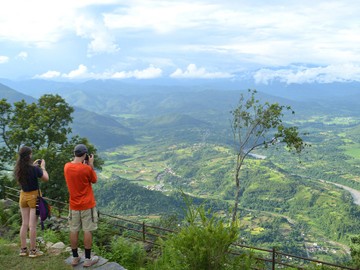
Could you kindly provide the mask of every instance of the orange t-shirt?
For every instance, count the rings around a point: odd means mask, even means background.
[[[70,196],[69,198],[70,210],[83,210],[90,209],[96,206],[95,198],[92,187],[92,183],[96,183],[97,179],[96,172],[88,165],[80,163],[75,163],[69,162],[64,165],[64,174]]]

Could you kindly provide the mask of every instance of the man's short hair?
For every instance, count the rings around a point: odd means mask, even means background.
[[[88,151],[87,147],[83,144],[79,144],[77,145],[76,145],[74,149],[74,153],[76,157],[80,157],[87,153],[88,153]]]

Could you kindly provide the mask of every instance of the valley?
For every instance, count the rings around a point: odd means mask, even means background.
[[[269,248],[276,243],[289,252],[313,258],[339,261],[349,256],[349,235],[356,235],[358,229],[359,207],[345,189],[335,187],[334,181],[351,184],[355,188],[359,182],[350,180],[357,177],[352,168],[344,169],[349,163],[354,164],[359,157],[343,158],[339,166],[343,170],[337,171],[330,167],[331,160],[317,158],[330,150],[313,145],[305,154],[296,157],[285,149],[266,149],[259,151],[260,160],[256,155],[248,159],[243,175],[243,193],[241,203],[241,222],[243,230],[243,241]],[[120,147],[103,153],[106,162],[101,174],[107,179],[120,176],[137,185],[146,189],[159,191],[170,196],[175,192],[181,190],[192,196],[209,200],[218,200],[227,202],[227,206],[219,211],[224,213],[231,207],[233,198],[233,188],[234,156],[230,146],[223,143],[206,142],[200,135],[197,142],[190,143],[184,142],[178,143],[159,140],[156,136],[144,138],[139,144]],[[321,139],[325,130],[314,135],[312,144],[318,140],[326,140],[330,137]],[[317,171],[315,167],[316,163],[321,168],[328,166],[329,170]],[[328,175],[328,180],[322,182],[318,180],[325,175]],[[323,225],[326,220],[329,227],[324,231]],[[349,216],[346,212],[350,210],[356,212]],[[313,152],[314,147],[321,152]]]
[[[70,85],[55,87],[53,91],[62,95],[72,106],[76,106],[73,125],[74,131],[94,143],[104,164],[99,172],[99,183],[94,187],[99,207],[105,212],[125,216],[137,217],[154,223],[167,218],[176,217],[173,227],[183,218],[184,203],[181,192],[191,196],[195,204],[204,204],[213,211],[228,219],[234,198],[234,178],[235,160],[232,133],[230,127],[230,111],[235,106],[242,90],[207,89],[194,89],[151,87],[131,87],[115,83],[98,82],[94,84],[89,83],[82,85]],[[308,134],[303,139],[312,146],[299,155],[291,153],[281,144],[265,149],[259,149],[247,158],[240,175],[241,183],[240,217],[241,241],[250,245],[267,248],[277,246],[284,252],[326,261],[343,262],[349,258],[350,237],[360,233],[360,206],[345,187],[360,191],[360,99],[354,91],[340,98],[329,95],[310,96],[308,91],[300,98],[291,96],[291,89],[282,96],[274,96],[267,90],[263,92],[259,88],[259,97],[267,101],[291,105],[296,115],[284,115],[285,124],[298,126],[300,131]],[[101,89],[112,89],[111,95],[102,95]],[[76,93],[70,90],[76,87]],[[82,98],[75,99],[76,94]]]

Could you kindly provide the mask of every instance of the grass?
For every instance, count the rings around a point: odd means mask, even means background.
[[[73,269],[73,267],[69,265],[65,264],[65,259],[70,255],[67,253],[62,253],[59,255],[49,254],[45,252],[43,256],[35,258],[23,257],[19,257],[19,246],[16,244],[0,242],[0,247],[1,250],[0,255],[0,265],[7,269],[16,270],[28,269],[37,270],[62,270]]]

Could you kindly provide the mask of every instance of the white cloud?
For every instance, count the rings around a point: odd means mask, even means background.
[[[28,56],[28,53],[24,51],[20,52],[16,57],[17,59],[26,60]]]
[[[48,71],[44,73],[39,75],[34,76],[34,78],[46,79],[50,79],[57,78],[61,76],[61,73],[57,71]]]
[[[46,72],[42,74],[34,76],[34,78],[47,79],[61,78],[74,79],[84,79],[89,78],[96,77],[95,74],[88,73],[88,69],[85,65],[81,64],[80,64],[77,69],[73,70],[68,73],[62,73],[58,71],[52,70]]]
[[[112,39],[113,39],[110,35],[103,33],[99,32],[99,33],[91,35],[92,39],[92,40],[88,46],[88,53],[90,56],[94,54],[103,53],[112,53],[116,52],[120,50],[117,44],[116,45]]]
[[[55,1],[37,0],[33,1],[13,0],[1,4],[0,13],[1,22],[0,27],[0,38],[17,42],[25,42],[37,45],[38,46],[45,46],[57,41],[62,34],[62,30],[67,29],[71,27],[72,18],[74,10],[65,3],[64,4],[59,1]]]
[[[177,69],[171,76],[175,78],[229,78],[234,70],[247,71],[266,67],[272,75],[276,67],[288,66],[294,63],[302,63],[306,66],[334,67],[349,64],[356,66],[360,65],[360,26],[356,14],[360,14],[360,4],[355,1],[345,0],[294,1],[278,0],[274,2],[264,1],[171,0],[76,0],[53,0],[11,0],[0,4],[0,45],[0,50],[2,55],[12,55],[14,51],[23,52],[15,58],[25,60],[28,65],[38,65],[48,70],[59,70],[62,78],[83,77],[116,77],[149,78],[163,75],[160,69],[179,67],[185,67],[183,63],[196,63],[200,68],[190,66],[185,69]],[[63,65],[64,58],[74,60],[71,64],[82,63],[98,69],[98,73],[80,72],[69,73],[53,64]],[[305,68],[291,71],[292,76],[278,73],[278,78],[297,81],[310,79],[315,69]],[[17,69],[14,62],[11,70],[5,70],[13,76],[33,77],[24,73],[31,73],[34,69]],[[156,65],[159,70],[143,69],[144,63]],[[154,61],[151,59],[166,59],[168,64]],[[117,73],[103,71],[120,67]],[[2,56],[1,63],[11,60]],[[267,71],[263,68],[262,72],[264,79]],[[57,76],[51,72],[43,76]],[[322,80],[331,80],[323,75]],[[224,72],[212,72],[220,70]]]
[[[313,83],[315,82],[320,83],[343,82],[360,81],[360,65],[348,64],[341,65],[331,65],[323,67],[310,67],[298,66],[290,68],[276,70],[266,69],[261,69],[254,74],[254,78],[256,83],[260,83],[267,84],[273,81],[278,81],[283,82],[288,84],[297,83],[299,84],[304,83]]]
[[[189,64],[186,70],[183,71],[183,70],[179,68],[174,72],[170,75],[170,77],[175,78],[206,78],[204,79],[221,78],[229,78],[233,77],[232,75],[228,73],[218,72],[209,72],[204,69],[206,68],[197,68],[195,64]]]
[[[56,43],[70,33],[76,33],[77,21],[81,18],[85,18],[91,22],[93,28],[88,28],[86,33],[86,38],[91,38],[93,43],[89,45],[89,50],[98,51],[98,36],[104,36],[105,28],[99,30],[102,24],[101,19],[101,14],[92,13],[88,8],[97,5],[119,4],[119,0],[79,0],[75,1],[69,0],[58,1],[36,0],[31,1],[19,0],[13,0],[1,4],[0,13],[1,22],[0,27],[0,40],[9,40],[15,42],[22,42],[39,47],[47,47]],[[109,38],[100,38],[104,41],[109,42]],[[96,23],[92,23],[98,16],[100,18]],[[111,45],[105,49],[111,49]]]
[[[7,63],[9,61],[9,57],[5,56],[1,56],[0,54],[0,64]]]
[[[102,53],[113,53],[118,51],[119,49],[118,45],[115,43],[114,36],[109,33],[102,25],[102,23],[97,21],[90,17],[82,16],[76,19],[76,34],[81,37],[91,40],[88,46],[88,56],[91,56],[95,54]]]
[[[34,76],[36,78],[49,79],[57,78],[80,79],[124,79],[128,78],[145,79],[149,79],[161,77],[162,73],[161,69],[151,65],[147,68],[142,70],[137,69],[132,71],[110,72],[99,73],[89,72],[87,67],[81,63],[77,69],[73,70],[68,73],[61,73],[57,71],[48,71],[42,74]]]
[[[161,77],[162,74],[162,70],[160,68],[152,67],[154,66],[149,66],[149,67],[143,70],[125,71],[120,72],[116,72],[110,76],[112,77],[110,78],[119,79],[129,78],[144,79],[148,79]]]
[[[88,73],[88,68],[84,65],[80,64],[77,69],[72,71],[67,74],[62,74],[62,78],[63,77],[71,79],[85,78],[90,77]]]
[[[209,15],[216,11],[219,5],[209,4],[205,2],[201,3],[182,1],[136,1],[112,12],[104,13],[104,22],[106,26],[112,29],[150,29],[163,34],[171,32],[178,29],[182,29],[198,27],[205,21],[209,21]]]

